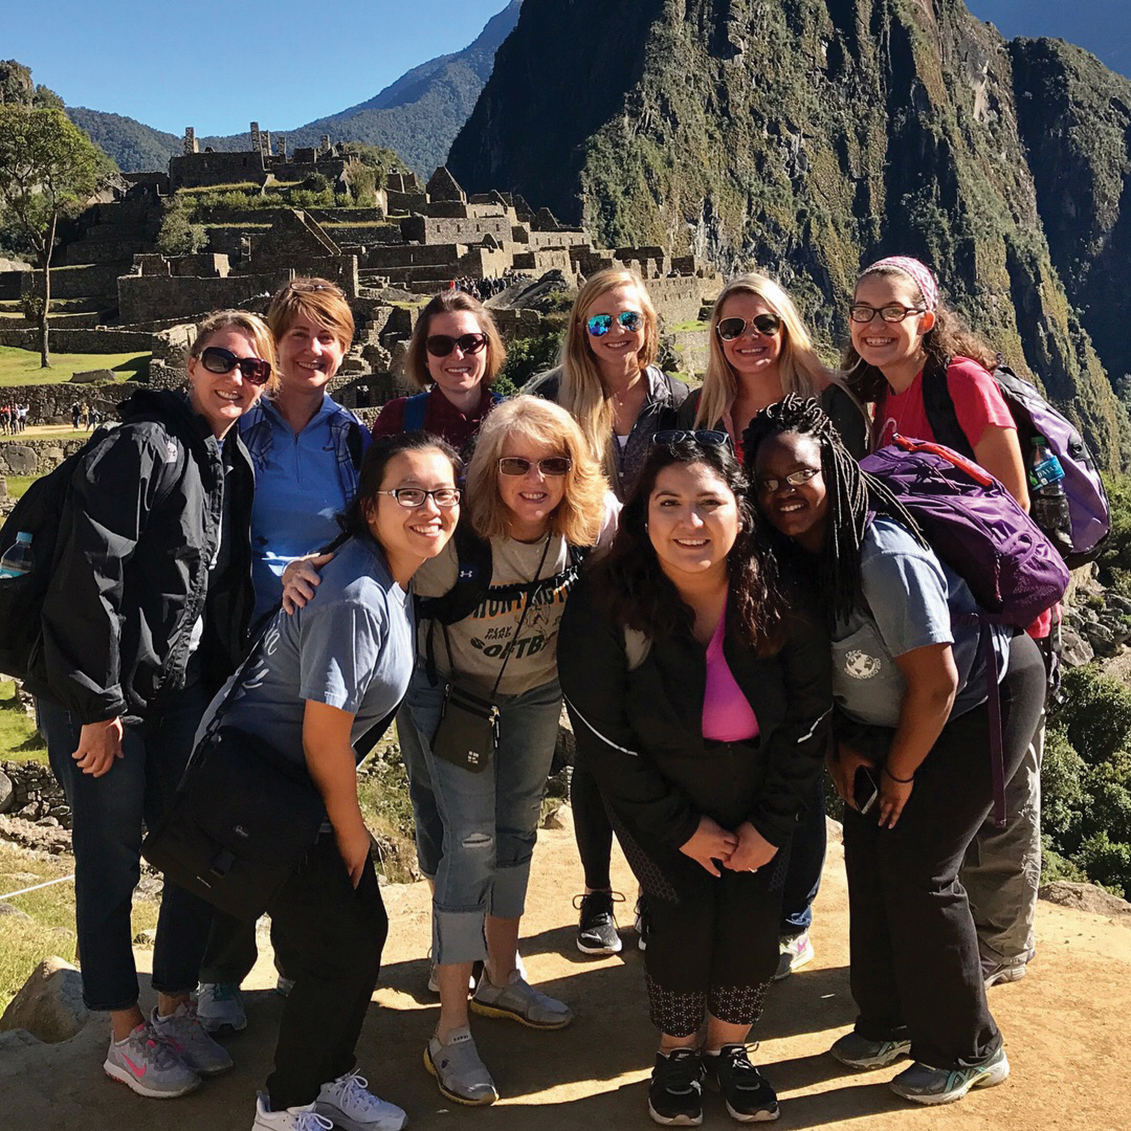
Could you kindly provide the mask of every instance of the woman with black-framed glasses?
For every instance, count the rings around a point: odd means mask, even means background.
[[[404,364],[404,378],[422,392],[391,400],[383,407],[373,426],[373,437],[423,429],[430,434],[440,436],[469,459],[478,432],[487,414],[502,398],[490,389],[502,368],[507,353],[492,316],[477,298],[460,290],[448,290],[437,293],[420,312],[409,343]]]
[[[791,392],[819,399],[858,459],[867,453],[868,423],[863,411],[835,374],[822,363],[813,346],[811,337],[791,297],[776,281],[762,274],[750,273],[730,280],[716,300],[709,323],[709,363],[701,389],[693,392],[680,412],[680,424],[726,430],[741,460],[741,437],[749,422],[764,408]]]
[[[687,386],[656,367],[659,333],[658,317],[641,276],[623,267],[596,272],[581,288],[571,312],[558,367],[533,379],[524,390],[562,405],[574,416],[619,500],[626,499],[649,453],[655,432],[675,426],[678,409],[687,396]],[[580,912],[576,946],[584,954],[608,955],[623,949],[613,912],[610,867],[612,830],[591,774],[578,767],[570,784],[576,841],[584,872],[585,890],[578,900]]]

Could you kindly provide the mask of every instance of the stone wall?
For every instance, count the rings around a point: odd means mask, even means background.
[[[251,182],[262,185],[267,177],[262,154],[251,152],[214,152],[173,156],[168,164],[171,189]]]
[[[89,438],[89,433],[74,433],[74,438],[0,442],[0,476],[40,476],[52,470],[65,458],[80,448]],[[98,396],[91,395],[89,389],[64,389],[64,393],[51,400],[47,407],[54,410],[47,419],[58,417],[70,421],[70,405],[75,401],[96,405],[103,413],[103,418],[113,420],[118,403],[134,390],[129,386],[111,386],[112,396],[100,391]],[[40,423],[45,417],[37,416],[35,406],[30,395],[26,402],[34,404],[29,419]]]
[[[150,335],[148,331],[125,330],[101,328],[57,328],[53,323],[50,328],[49,343],[51,351],[65,353],[121,354],[147,352],[150,348]],[[38,330],[34,327],[28,328],[0,329],[0,345],[35,351],[39,349]]]
[[[479,243],[488,235],[499,242],[510,241],[512,222],[505,216],[496,215],[482,218],[441,218],[425,216],[411,216],[402,221],[401,228],[405,240],[428,244]]]
[[[140,323],[156,319],[189,318],[222,308],[239,307],[252,297],[265,292],[271,294],[293,277],[290,270],[281,268],[264,274],[230,275],[226,277],[173,277],[126,275],[118,278],[118,301],[121,320],[127,323]]]
[[[53,298],[64,299],[97,296],[112,296],[116,291],[117,278],[128,265],[128,255],[125,259],[86,265],[53,267],[51,271],[51,289]],[[39,270],[20,273],[22,292],[43,293],[43,272]]]

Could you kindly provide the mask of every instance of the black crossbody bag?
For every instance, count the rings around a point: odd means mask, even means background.
[[[223,723],[223,718],[252,661],[259,656],[261,637],[237,671],[229,690],[192,755],[179,786],[157,827],[147,834],[141,854],[169,880],[238,919],[253,922],[261,916],[315,841],[326,818],[325,804],[305,765],[286,757],[259,735]],[[389,726],[395,710],[365,734],[356,747],[366,753]]]
[[[499,739],[499,708],[494,701],[513,648],[508,648],[489,697],[485,698],[459,684],[447,624],[443,623],[445,644],[452,672],[446,688],[440,719],[431,741],[431,749],[434,756],[473,773],[483,772],[490,765],[498,751]],[[517,626],[513,643],[517,645],[527,613],[539,590],[539,580],[553,535],[550,533],[545,546]]]

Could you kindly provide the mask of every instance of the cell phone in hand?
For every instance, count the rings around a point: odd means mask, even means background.
[[[866,814],[872,809],[878,798],[879,792],[876,780],[868,766],[860,765],[856,771],[854,779],[853,798],[856,807],[861,814]]]

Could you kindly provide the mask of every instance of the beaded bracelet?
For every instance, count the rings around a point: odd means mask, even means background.
[[[915,777],[914,772],[909,778],[900,778],[891,773],[891,772],[885,764],[882,772],[886,774],[890,779],[899,784],[909,784],[913,782]]]

